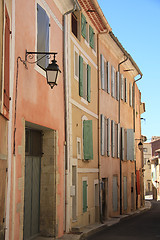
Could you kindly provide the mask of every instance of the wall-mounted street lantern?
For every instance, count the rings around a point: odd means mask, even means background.
[[[30,64],[37,63],[43,58],[44,58],[44,57],[49,59],[51,56],[52,55],[53,55],[53,59],[51,63],[51,64],[48,65],[47,68],[43,69],[46,71],[46,76],[47,82],[50,86],[52,90],[54,86],[57,85],[58,73],[61,72],[58,65],[56,60],[55,57],[57,53],[53,52],[29,52],[26,50],[25,58],[25,62],[28,63],[32,63]],[[26,58],[33,59],[34,54],[35,55],[42,55],[42,57],[41,57],[35,61],[33,62],[28,61],[28,59]]]
[[[138,146],[139,150],[143,150],[143,144],[140,139],[140,143],[139,141]]]

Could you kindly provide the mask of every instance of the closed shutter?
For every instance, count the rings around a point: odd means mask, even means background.
[[[117,176],[113,176],[113,181],[112,196],[113,206],[113,210],[115,213],[118,209],[118,180]]]
[[[112,97],[115,97],[115,71],[113,66],[111,66],[111,93]]]
[[[128,177],[124,176],[123,181],[123,200],[124,210],[127,210],[127,178]]]
[[[108,118],[107,121],[107,155],[110,156],[110,131],[111,133],[110,128],[110,118]]]
[[[115,123],[112,119],[111,124],[111,151],[112,157],[115,157]]]
[[[124,83],[123,74],[121,74],[121,100],[124,100]]]
[[[129,87],[129,105],[132,106],[132,84],[130,82]]]
[[[127,102],[127,79],[125,77],[125,102]]]
[[[83,181],[83,213],[86,212],[87,212],[87,207],[88,209],[87,202],[87,181]]]
[[[110,93],[110,62],[107,62],[107,93]]]
[[[133,129],[127,129],[127,160],[135,161],[134,160],[134,133]]]
[[[136,174],[137,186],[137,194],[140,195],[140,171],[138,170],[136,170]]]
[[[82,98],[83,96],[83,59],[80,55],[79,57],[79,94]]]
[[[83,123],[83,146],[84,158],[85,160],[89,160],[93,159],[93,141],[92,126],[92,120],[84,120]]]
[[[91,100],[91,68],[88,64],[87,66],[87,101],[90,102]]]
[[[86,18],[83,14],[82,12],[81,15],[81,32],[82,36],[86,39]]]
[[[117,89],[116,94],[116,98],[119,102],[119,72],[117,72],[116,75],[116,82],[117,88],[116,86]]]
[[[121,131],[121,157],[123,161],[124,159],[124,129],[122,126]]]
[[[135,84],[133,84],[132,91],[132,103],[134,110],[135,108]]]
[[[104,153],[105,149],[104,149],[105,135],[105,119],[103,114],[101,114],[101,154],[103,157]]]
[[[9,58],[10,60],[10,20],[6,7],[5,10],[5,41],[4,58],[4,106],[8,113],[9,111],[9,76],[10,70],[9,71],[10,66],[9,68],[10,63]]]
[[[102,54],[100,56],[101,70],[101,89],[105,90],[103,89],[105,89],[104,76],[104,58]]]
[[[117,157],[120,158],[120,123],[118,123],[117,130]]]
[[[92,27],[90,25],[89,28],[89,41],[90,47],[94,49],[94,31]]]
[[[38,4],[37,5],[37,52],[49,52],[49,18],[44,9]],[[44,57],[40,60],[39,60],[37,64],[42,68],[44,69],[48,66],[49,62],[49,59],[45,57]],[[41,55],[37,55],[37,59],[39,59],[43,56]]]

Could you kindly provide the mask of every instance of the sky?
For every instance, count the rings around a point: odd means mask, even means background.
[[[141,80],[137,82],[137,84],[141,92],[141,101],[145,102],[146,112],[140,116],[146,120],[141,120],[142,134],[146,136],[149,142],[152,136],[160,136],[160,68],[160,0],[97,0],[108,22],[111,27],[114,34],[126,50],[132,57],[142,72],[143,76]]]

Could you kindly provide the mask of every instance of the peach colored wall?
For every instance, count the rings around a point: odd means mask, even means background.
[[[24,120],[33,123],[58,131],[58,147],[57,168],[60,177],[57,192],[59,195],[59,201],[57,210],[58,228],[58,236],[63,235],[63,214],[64,172],[64,98],[63,75],[63,48],[62,50],[63,42],[63,33],[50,15],[50,51],[54,52],[58,52],[56,59],[59,66],[62,72],[59,77],[58,85],[52,89],[50,87],[47,83],[45,77],[35,70],[35,64],[27,64],[28,71],[19,60],[18,79],[17,115],[16,124],[16,169],[15,210],[19,204],[23,204],[22,202],[23,190],[19,190],[18,185],[19,178],[21,178],[25,167],[21,165],[22,161],[22,154],[20,154],[19,150],[24,138]],[[15,19],[15,72],[17,71],[16,66],[17,57],[20,56],[23,60],[25,56],[25,50],[32,51],[36,51],[35,47],[36,45],[35,39],[36,37],[36,18],[37,14],[36,1],[30,0],[27,1],[17,0],[15,2],[15,10],[16,8]],[[10,225],[11,227],[14,220],[15,225],[15,229],[11,229],[10,233],[14,230],[14,239],[20,239],[20,214],[16,209],[15,219],[10,218]],[[47,1],[47,3],[61,25],[62,23],[62,16],[53,1]],[[13,191],[11,191],[11,213],[12,211],[12,203]],[[15,75],[14,92],[14,98],[15,96],[16,76]],[[14,173],[12,167],[12,179]],[[13,178],[12,183],[13,185]]]

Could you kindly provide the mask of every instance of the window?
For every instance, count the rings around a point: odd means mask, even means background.
[[[147,152],[147,148],[143,148],[143,152]]]
[[[49,18],[45,10],[38,4],[37,5],[37,52],[49,52]],[[38,59],[43,58],[37,62],[38,66],[39,66],[43,69],[44,69],[48,66],[49,62],[49,59],[44,57],[42,58],[42,57],[42,55],[37,55],[37,59]]]
[[[80,55],[79,58],[79,95],[89,102],[91,101],[91,69],[90,65],[86,64],[82,57]]]
[[[79,37],[78,32],[78,26],[79,28],[78,24],[79,20],[78,22],[78,12],[74,12],[74,14],[73,12],[71,16],[72,28],[72,32],[75,36],[77,39]]]
[[[4,100],[3,102],[4,108],[6,111],[6,117],[9,118],[9,99],[10,101],[9,94],[9,83],[10,63],[9,58],[10,60],[10,19],[7,10],[6,6],[5,9],[5,38],[4,55]]]
[[[108,92],[106,93],[110,93],[110,64],[109,62],[105,62],[104,56],[101,53],[100,57],[100,61],[101,71],[100,69],[101,77],[101,89],[105,90],[106,91]]]
[[[93,159],[93,140],[92,125],[92,120],[84,120],[83,123],[83,148],[84,160],[89,160]]]
[[[106,156],[110,156],[110,121],[109,117],[108,120],[102,113],[101,115],[101,155],[104,156],[104,155]]]
[[[88,209],[87,202],[87,186],[88,188],[87,180],[83,181],[83,213],[87,212],[87,207]]]

